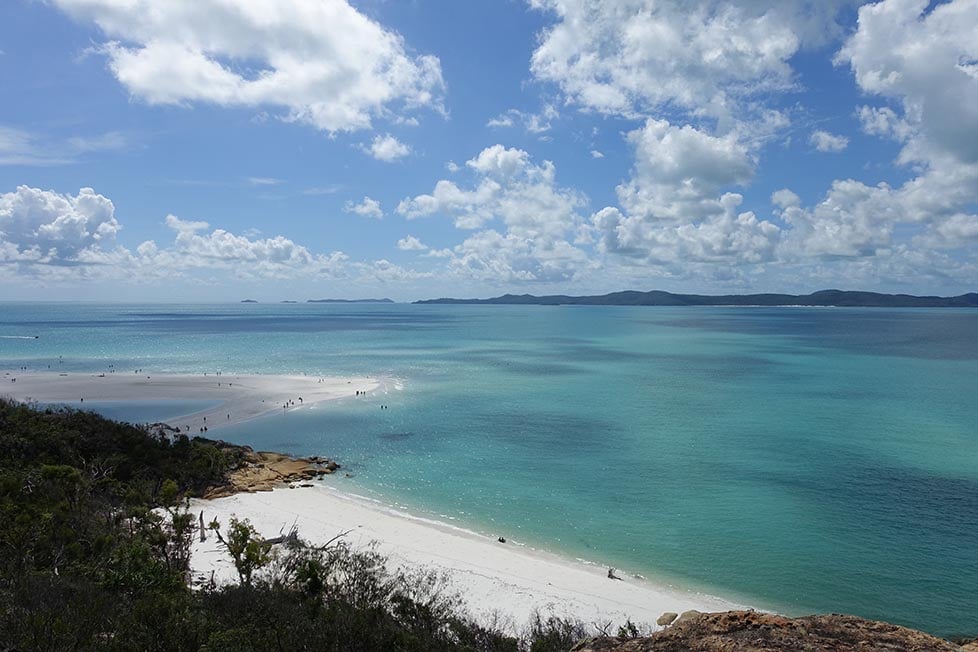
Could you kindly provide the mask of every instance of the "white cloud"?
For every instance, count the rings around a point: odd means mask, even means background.
[[[875,115],[868,114],[862,123],[872,130],[909,139],[902,155],[902,161],[930,162],[942,155],[952,157],[962,164],[978,162],[978,95],[978,39],[974,33],[978,21],[978,4],[971,0],[955,0],[936,4],[928,11],[931,3],[926,0],[885,0],[860,8],[857,29],[836,57],[837,63],[849,65],[862,91],[894,101],[902,114],[877,109]]]
[[[489,127],[504,128],[512,127],[519,123],[528,132],[534,134],[542,134],[552,129],[552,121],[560,116],[558,110],[551,104],[546,104],[539,113],[530,113],[515,109],[510,109],[496,117],[489,120],[485,126]]]
[[[342,186],[333,184],[335,185],[321,186],[304,189],[302,195],[313,196],[330,195],[339,192],[342,188]]]
[[[836,180],[816,205],[806,209],[794,193],[779,190],[772,198],[777,214],[787,227],[781,254],[788,262],[817,258],[866,277],[870,270],[903,278],[940,271],[948,278],[970,267],[966,257],[945,256],[939,250],[968,250],[973,257],[978,219],[973,210],[978,199],[978,95],[978,78],[971,74],[970,63],[978,59],[978,44],[973,27],[978,23],[978,5],[972,0],[953,0],[932,6],[925,0],[883,0],[859,9],[858,27],[835,58],[837,63],[849,65],[861,90],[892,104],[888,106],[862,106],[856,111],[864,132],[904,143],[897,162],[912,165],[915,176],[898,187],[883,182],[871,185],[852,179]]]
[[[510,232],[503,234],[490,228],[474,234],[453,249],[449,265],[451,270],[460,277],[497,283],[550,283],[571,281],[593,265],[586,253],[562,239],[528,238]]]
[[[533,7],[555,15],[558,21],[542,33],[530,67],[537,79],[557,84],[569,100],[589,111],[633,117],[647,115],[665,107],[679,108],[692,114],[723,120],[736,117],[759,93],[791,89],[795,83],[789,61],[803,46],[819,44],[839,30],[835,20],[839,6],[853,4],[846,0],[794,2],[763,0],[735,4],[712,0],[697,0],[682,3],[647,0],[624,0],[600,3],[589,0],[528,0]]]
[[[344,211],[356,214],[362,217],[381,219],[384,215],[379,201],[373,199],[366,195],[358,204],[351,201],[347,201],[344,206]]]
[[[496,117],[491,119],[485,125],[489,127],[506,128],[514,126],[515,122],[514,118],[518,117],[519,111],[512,109]]]
[[[861,106],[858,111],[858,115],[862,128],[865,133],[893,139],[901,142],[907,140],[914,131],[907,121],[902,119],[890,107],[877,107]]]
[[[457,228],[476,231],[448,253],[443,250],[430,252],[431,257],[447,257],[450,270],[461,277],[502,282],[541,282],[568,281],[593,265],[584,251],[570,243],[584,226],[577,211],[586,204],[586,199],[578,192],[556,185],[556,168],[549,160],[536,165],[526,151],[497,144],[485,149],[465,164],[475,177],[474,186],[467,188],[447,180],[438,180],[432,193],[403,199],[396,210],[409,219],[439,214],[452,218]]]
[[[15,191],[0,195],[0,243],[4,243],[5,256],[17,258],[29,257],[34,260],[51,264],[69,264],[88,249],[100,249],[112,244],[121,227],[114,214],[115,210],[113,202],[89,188],[83,188],[74,196],[20,185]]]
[[[895,223],[908,220],[899,202],[894,199],[892,188],[885,184],[873,187],[850,179],[834,182],[826,197],[810,211],[802,208],[796,195],[786,190],[779,191],[771,198],[780,208],[778,215],[791,229],[786,239],[786,254],[796,258],[819,257],[869,257],[890,246]]]
[[[718,201],[722,211],[698,222],[686,221],[670,223],[654,222],[637,215],[625,216],[617,208],[609,207],[601,210],[592,217],[592,221],[600,236],[599,245],[602,251],[636,257],[653,264],[677,267],[693,263],[758,264],[774,259],[782,231],[771,222],[758,219],[753,212],[736,212],[743,199],[736,193],[726,193]]]
[[[687,125],[678,127],[665,120],[649,119],[643,127],[627,134],[627,139],[635,148],[635,165],[632,178],[617,188],[619,200],[628,213],[654,219],[697,219],[722,212],[719,194],[724,187],[746,184],[752,176],[754,163],[747,149],[732,133],[719,138]]]
[[[593,159],[600,159],[604,158],[604,154],[601,151],[597,150],[591,150],[590,153]]]
[[[502,221],[512,231],[526,237],[534,237],[566,232],[580,220],[575,211],[585,203],[583,196],[572,190],[555,186],[555,166],[549,160],[540,165],[532,163],[527,152],[497,144],[485,149],[474,158],[466,162],[466,166],[476,173],[477,183],[472,189],[463,189],[454,182],[446,180],[438,180],[432,193],[402,200],[396,211],[409,219],[440,213],[452,217],[456,226],[463,229],[477,229],[494,220]]]
[[[267,177],[249,177],[247,182],[251,185],[256,186],[271,186],[283,184],[283,180],[277,178]]]
[[[848,146],[849,140],[847,137],[830,133],[823,130],[816,130],[811,134],[809,142],[820,152],[841,152]]]
[[[107,57],[110,70],[134,97],[151,104],[185,105],[200,102],[229,106],[261,108],[280,107],[283,119],[304,123],[331,133],[369,128],[375,118],[401,118],[401,112],[427,106],[441,111],[442,78],[439,59],[430,55],[410,55],[402,37],[357,11],[345,0],[282,0],[258,3],[246,0],[54,0],[55,4],[77,20],[94,22],[109,40],[96,49]]]
[[[410,154],[411,150],[409,146],[401,142],[390,134],[384,135],[377,135],[369,146],[361,146],[361,149],[372,156],[376,159],[381,161],[391,163]]]
[[[190,266],[212,266],[223,263],[242,263],[263,266],[270,270],[282,267],[286,268],[305,267],[313,263],[314,257],[306,248],[281,235],[266,239],[251,239],[242,235],[236,235],[221,228],[208,232],[209,223],[200,221],[185,221],[173,215],[168,215],[165,221],[166,225],[176,232],[175,251],[184,257],[184,263]]]
[[[397,245],[398,249],[406,251],[424,251],[430,249],[418,239],[414,236],[409,235],[397,241]]]

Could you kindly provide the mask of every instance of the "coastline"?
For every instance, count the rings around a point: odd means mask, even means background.
[[[294,524],[302,537],[313,543],[322,543],[347,530],[346,541],[357,548],[376,544],[376,550],[388,558],[392,568],[427,569],[447,576],[450,589],[460,593],[470,614],[480,622],[498,624],[515,633],[527,625],[533,612],[578,618],[586,623],[616,627],[627,620],[652,625],[662,613],[692,610],[711,612],[746,608],[727,600],[621,574],[619,579],[609,579],[607,569],[541,550],[527,548],[441,522],[417,516],[318,482],[311,487],[296,488],[280,487],[268,492],[239,494],[208,500],[191,500],[191,512],[202,513],[205,523],[216,518],[225,526],[231,516],[249,521],[263,537],[272,538],[288,532]],[[235,575],[232,564],[212,536],[203,543],[196,539],[191,552],[195,582],[207,582],[212,574],[216,583],[233,582]]]
[[[297,525],[301,536],[316,544],[349,530],[346,540],[355,547],[376,546],[376,550],[388,558],[392,568],[427,569],[446,576],[451,589],[461,594],[471,615],[481,622],[497,624],[515,633],[528,625],[532,612],[577,618],[587,623],[616,627],[627,620],[652,625],[663,612],[723,611],[745,607],[720,598],[618,573],[619,579],[610,579],[606,568],[547,551],[506,542],[444,522],[415,515],[368,498],[317,482],[301,482],[302,486],[274,481],[261,488],[238,487],[213,498],[192,500],[191,511],[202,512],[205,523],[216,517],[225,526],[231,516],[249,519],[261,535],[271,539]],[[193,399],[221,401],[217,406],[166,421],[194,436],[206,424],[211,431],[283,409],[283,404],[293,400],[295,409],[378,389],[379,381],[365,377],[337,378],[272,375],[109,374],[6,371],[0,378],[0,393],[18,400],[76,404],[81,397],[90,402]],[[192,564],[195,581],[230,582],[236,577],[230,560],[211,535],[204,543],[195,539],[192,549]]]

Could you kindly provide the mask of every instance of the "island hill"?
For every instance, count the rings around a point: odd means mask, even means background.
[[[925,308],[930,307],[978,307],[978,293],[970,293],[952,297],[921,296],[854,291],[825,290],[806,295],[773,294],[715,295],[677,294],[657,290],[645,292],[637,291],[624,291],[594,296],[578,296],[556,295],[541,296],[508,294],[498,297],[486,299],[461,299],[445,298],[417,301],[416,304],[540,305],[676,306],[772,306]]]

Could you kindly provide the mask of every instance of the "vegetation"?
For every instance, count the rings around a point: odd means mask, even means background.
[[[173,433],[156,433],[84,412],[36,408],[0,399],[0,652],[38,650],[157,650],[161,651],[338,650],[564,650],[587,632],[579,623],[536,617],[521,639],[475,623],[465,615],[460,598],[449,590],[444,578],[429,572],[391,573],[375,550],[353,550],[340,538],[321,546],[309,546],[294,531],[276,549],[261,539],[247,521],[209,524],[235,563],[241,583],[230,586],[189,589],[190,544],[198,526],[187,510],[185,499],[223,481],[240,460],[235,449]]]

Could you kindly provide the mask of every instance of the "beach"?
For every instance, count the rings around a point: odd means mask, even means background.
[[[288,533],[295,524],[301,537],[314,544],[321,544],[344,532],[344,540],[356,548],[376,544],[376,550],[388,558],[392,567],[423,568],[447,574],[451,588],[461,593],[470,615],[484,623],[496,623],[515,633],[527,625],[533,612],[578,618],[588,624],[619,626],[627,620],[653,625],[663,612],[720,611],[745,607],[715,597],[657,584],[617,571],[618,580],[608,578],[608,569],[522,546],[513,542],[499,543],[495,533],[484,535],[447,524],[417,517],[367,498],[347,493],[333,486],[344,481],[338,476],[311,487],[281,488],[268,492],[238,494],[224,498],[192,501],[190,509],[195,514],[202,512],[205,524],[216,518],[226,528],[230,518],[247,519],[265,539]],[[196,581],[208,581],[213,571],[216,583],[236,581],[236,576],[229,557],[212,534],[204,543],[194,539],[192,564]]]
[[[83,408],[84,402],[188,400],[218,402],[215,406],[168,420],[172,426],[195,433],[206,426],[209,431],[240,423],[274,412],[299,409],[327,401],[373,391],[380,385],[376,379],[365,377],[330,377],[287,375],[179,374],[129,373],[116,372],[108,374],[6,371],[0,377],[0,396],[7,396],[22,401],[52,404],[64,403]]]
[[[328,482],[295,488],[284,486],[268,492],[242,493],[217,499],[192,501],[191,510],[227,525],[231,516],[249,520],[263,537],[275,537],[297,526],[302,537],[317,545],[347,531],[345,541],[357,548],[372,546],[389,559],[392,568],[426,569],[447,575],[451,588],[462,595],[470,614],[482,623],[496,623],[515,633],[525,626],[534,611],[577,618],[587,623],[616,626],[628,620],[651,624],[664,612],[727,610],[740,606],[715,597],[657,585],[617,570],[615,580],[608,577],[608,569],[496,539],[506,533],[485,535],[410,514],[336,488],[343,478],[335,477]],[[97,374],[5,371],[0,394],[24,401],[77,404],[82,397],[92,404],[101,401],[197,400],[221,401],[216,407],[170,420],[172,426],[197,430],[207,424],[210,430],[249,420],[277,410],[290,410],[377,389],[379,381],[364,377],[335,378],[282,375]],[[197,581],[232,582],[236,577],[230,559],[212,535],[204,542],[194,540],[191,563]]]

